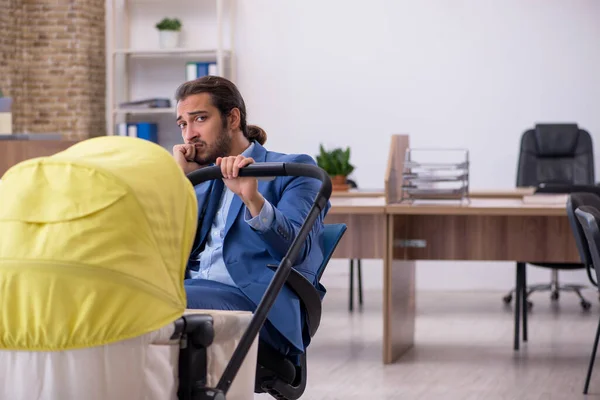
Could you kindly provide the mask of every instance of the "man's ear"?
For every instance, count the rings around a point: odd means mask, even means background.
[[[240,112],[238,108],[233,108],[230,112],[228,116],[228,124],[231,130],[236,130],[240,129]]]

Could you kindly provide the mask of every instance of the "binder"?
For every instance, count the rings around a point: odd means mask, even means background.
[[[188,62],[186,65],[186,81],[190,81],[209,75],[217,75],[217,66],[216,62]]]
[[[156,143],[158,143],[157,123],[140,122],[136,124],[136,133],[138,138],[150,141]]]

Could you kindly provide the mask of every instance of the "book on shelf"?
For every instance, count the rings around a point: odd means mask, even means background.
[[[188,62],[186,65],[186,81],[188,81],[200,78],[204,76],[210,75],[217,76],[217,66],[216,62]]]
[[[149,98],[145,99],[133,101],[123,102],[119,104],[119,107],[124,108],[136,109],[155,108],[171,108],[171,100],[167,98]]]
[[[134,137],[150,141],[158,144],[158,131],[156,123],[140,122],[135,123],[121,123],[117,124],[117,136],[123,136]]]

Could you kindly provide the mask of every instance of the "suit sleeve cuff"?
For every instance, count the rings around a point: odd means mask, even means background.
[[[260,212],[256,217],[252,217],[248,209],[245,207],[245,221],[254,229],[261,232],[264,232],[271,228],[274,220],[274,214],[273,207],[265,198],[264,204]]]

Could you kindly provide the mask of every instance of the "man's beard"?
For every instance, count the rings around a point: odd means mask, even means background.
[[[220,133],[216,141],[212,145],[208,146],[205,142],[200,142],[204,145],[202,148],[202,152],[200,153],[198,148],[196,148],[196,155],[194,161],[201,165],[207,165],[215,163],[218,157],[225,157],[230,154],[232,145],[231,144],[232,140],[227,130],[223,129]]]

